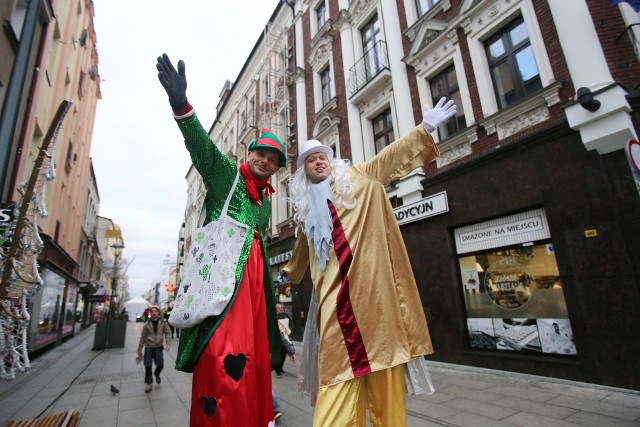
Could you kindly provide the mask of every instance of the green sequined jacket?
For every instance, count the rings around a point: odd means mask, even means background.
[[[207,191],[204,203],[206,210],[205,224],[219,217],[237,172],[237,166],[218,149],[204,129],[194,113],[191,117],[176,121],[185,139],[185,144],[190,153],[193,164],[202,177]],[[265,267],[264,288],[266,302],[268,333],[272,360],[279,358],[280,346],[280,336],[277,323],[273,286],[264,237],[271,211],[271,202],[263,197],[261,206],[257,207],[249,199],[246,192],[246,182],[241,174],[228,208],[228,215],[245,224],[258,229],[260,235]],[[224,311],[219,316],[211,316],[195,327],[181,330],[175,369],[191,373],[201,353],[234,302],[238,288],[236,287],[233,297]],[[249,232],[238,263],[236,274],[236,284],[241,282],[254,234]]]

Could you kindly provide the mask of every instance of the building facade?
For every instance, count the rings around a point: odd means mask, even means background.
[[[87,249],[91,238],[84,227],[88,221],[95,222],[95,217],[88,219],[86,211],[93,175],[89,156],[97,102],[101,96],[95,33],[93,25],[94,8],[92,0],[75,0],[66,2],[10,0],[2,4],[2,13],[5,21],[3,42],[0,46],[3,109],[2,114],[2,163],[6,162],[5,148],[10,149],[8,168],[1,170],[4,203],[17,203],[21,197],[21,186],[35,176],[38,197],[37,208],[42,214],[37,224],[44,246],[38,257],[39,274],[44,281],[42,291],[31,300],[32,325],[29,350],[33,351],[53,341],[55,334],[57,340],[74,333],[78,297],[92,263],[96,261],[96,251]],[[57,167],[34,171],[41,148]],[[58,121],[56,114],[64,101],[74,101],[63,121]],[[10,81],[4,81],[8,68],[12,68]],[[53,132],[58,122],[63,125],[57,134]],[[12,114],[16,116],[11,121],[6,118]]]
[[[640,390],[636,338],[640,331],[640,267],[640,176],[628,147],[638,137],[640,70],[638,14],[626,2],[613,6],[598,0],[398,0],[394,2],[367,0],[300,0],[279,3],[235,82],[226,84],[210,134],[225,154],[241,163],[247,149],[240,126],[250,106],[256,106],[255,123],[246,139],[250,141],[269,116],[274,126],[283,125],[289,153],[295,161],[299,140],[318,139],[334,148],[336,156],[363,163],[421,122],[423,104],[434,105],[442,95],[457,101],[458,113],[434,133],[441,154],[436,160],[386,188],[407,246],[435,348],[430,360],[555,377]],[[295,170],[293,164],[272,179],[277,190],[268,249],[274,273],[289,259],[295,232],[280,184]],[[288,294],[278,289],[277,296],[292,312],[294,336],[302,337],[311,286],[308,276]],[[284,103],[266,103],[278,91],[277,79],[269,79],[279,50],[286,70]],[[283,43],[283,49],[270,48],[268,32]]]
[[[93,322],[94,318],[93,314],[97,298],[92,298],[98,289],[98,273],[101,269],[100,258],[101,255],[99,246],[97,243],[98,221],[98,216],[100,204],[100,200],[95,173],[91,162],[89,179],[82,223],[82,229],[80,241],[79,250],[77,257],[78,263],[78,272],[77,277],[79,281],[80,300],[78,302],[78,310],[81,314],[80,322],[82,328]]]

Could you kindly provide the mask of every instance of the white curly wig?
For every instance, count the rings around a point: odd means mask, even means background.
[[[353,209],[356,205],[356,200],[354,192],[354,187],[350,179],[349,169],[351,165],[350,161],[346,159],[332,159],[330,163],[331,165],[331,174],[333,178],[333,183],[339,197],[336,203],[340,203],[347,209]],[[305,221],[308,211],[307,199],[306,196],[308,187],[313,184],[307,177],[303,166],[293,174],[288,183],[289,189],[289,197],[284,199],[291,203],[295,211],[293,218],[297,225]]]

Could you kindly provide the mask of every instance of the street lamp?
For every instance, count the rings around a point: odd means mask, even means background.
[[[122,249],[125,247],[124,244],[114,244],[110,246],[113,248],[115,254],[114,261],[111,284],[111,291],[108,320],[105,340],[105,344],[104,349],[110,348],[109,345],[109,341],[111,330],[112,322],[115,315],[114,311],[115,307],[114,301],[116,294],[119,272],[119,258],[122,252]]]

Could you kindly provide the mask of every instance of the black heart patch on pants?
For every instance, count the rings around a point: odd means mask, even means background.
[[[224,358],[224,367],[225,371],[234,381],[239,382],[243,375],[246,364],[246,356],[242,353],[240,353],[236,356],[229,354]]]
[[[204,412],[209,418],[213,417],[217,407],[217,402],[216,398],[212,396],[212,397],[201,396],[201,400],[200,398],[202,408]]]

